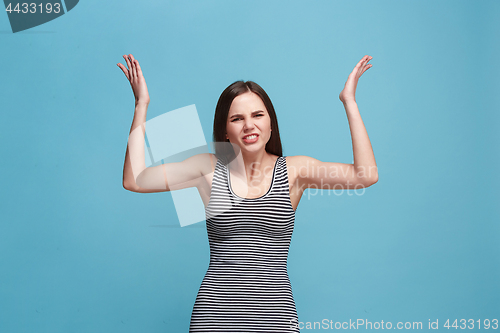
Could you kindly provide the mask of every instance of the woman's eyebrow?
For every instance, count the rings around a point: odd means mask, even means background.
[[[255,110],[257,111],[253,111],[252,114],[258,113],[261,112],[265,112],[262,110]],[[241,116],[243,115],[241,114],[235,114],[231,116],[230,119],[234,117]]]

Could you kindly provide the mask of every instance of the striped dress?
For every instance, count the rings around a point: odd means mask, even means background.
[[[287,270],[287,260],[289,247],[294,226],[295,214],[290,201],[286,157],[282,156],[277,159],[274,167],[271,185],[267,193],[258,198],[241,198],[232,191],[228,166],[218,158],[213,178],[210,201],[206,208],[206,224],[210,250],[210,259],[209,266],[199,289],[192,312],[189,332],[299,332],[297,313]]]

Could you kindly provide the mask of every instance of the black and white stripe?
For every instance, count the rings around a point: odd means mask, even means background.
[[[213,177],[210,201],[206,209],[206,223],[210,249],[210,263],[194,303],[189,332],[299,332],[297,314],[287,270],[288,251],[294,226],[295,214],[290,201],[286,157],[278,157],[274,167],[272,183],[267,193],[260,197],[250,199],[238,197],[232,190],[230,184],[228,166],[218,159]]]

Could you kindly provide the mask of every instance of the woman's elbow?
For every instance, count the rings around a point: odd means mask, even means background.
[[[372,186],[373,185],[378,182],[378,175],[377,175],[374,177],[369,181],[367,186],[366,187]]]
[[[130,184],[129,183],[124,181],[122,184],[122,185],[124,189],[132,192],[136,192],[136,187],[138,186],[134,186]]]

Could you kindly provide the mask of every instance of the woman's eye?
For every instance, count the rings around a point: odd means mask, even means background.
[[[234,119],[230,121],[232,122],[242,119],[240,118],[234,118]],[[257,117],[261,117],[265,115],[262,114],[261,114],[254,115]]]

